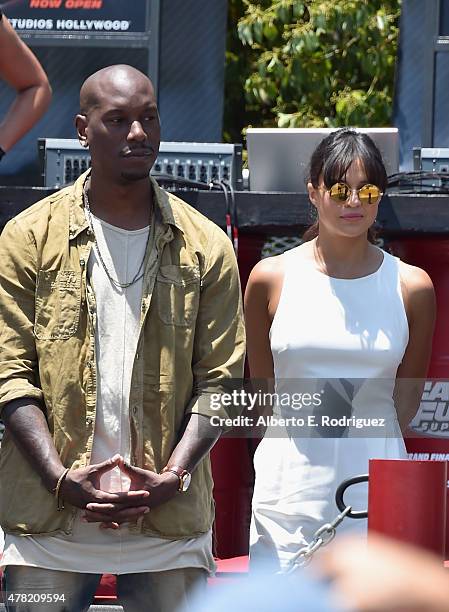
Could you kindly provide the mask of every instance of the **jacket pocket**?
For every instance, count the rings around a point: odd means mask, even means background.
[[[199,267],[167,265],[162,265],[159,269],[156,281],[155,289],[157,293],[158,314],[162,322],[169,325],[182,326],[189,326],[195,321],[199,306],[200,284]]]
[[[81,273],[70,270],[56,270],[48,271],[40,270],[38,274],[35,304],[35,317],[34,332],[36,337],[41,340],[66,339],[72,336],[76,333],[79,324],[81,297]]]

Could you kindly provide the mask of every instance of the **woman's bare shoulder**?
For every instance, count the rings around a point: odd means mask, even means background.
[[[293,252],[304,258],[310,258],[310,247],[309,243],[305,243],[290,250],[278,255],[265,258],[258,262],[253,269],[250,276],[250,281],[256,283],[267,284],[276,283],[283,279],[285,268],[286,257],[290,256]]]
[[[430,277],[426,271],[416,266],[400,261],[399,268],[403,298],[409,324],[416,321],[424,324],[425,320],[433,321],[435,319],[436,307],[436,302],[434,286]]]
[[[246,306],[254,302],[259,303],[270,303],[273,298],[279,292],[284,276],[283,255],[277,255],[263,259],[256,264],[252,270],[247,282],[245,293],[245,302]]]
[[[427,292],[434,293],[434,289],[432,281],[428,273],[421,268],[406,263],[400,260],[399,265],[399,272],[401,281],[405,286],[409,294],[417,292]]]
[[[278,255],[265,258],[257,263],[251,272],[248,282],[254,285],[271,285],[283,277],[284,269],[284,259],[283,255]]]

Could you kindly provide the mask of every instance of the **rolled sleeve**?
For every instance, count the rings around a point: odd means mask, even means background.
[[[38,383],[36,346],[33,332],[35,305],[36,266],[35,245],[24,233],[16,220],[12,220],[5,227],[0,237],[0,412],[7,403],[15,399],[27,397],[42,401],[43,395]]]
[[[245,339],[240,282],[237,263],[231,242],[225,234],[217,227],[210,237],[209,250],[201,283],[200,305],[196,323],[192,369],[194,380],[194,394],[186,409],[186,414],[195,413],[209,417],[214,416],[229,417],[233,411],[233,406],[224,406],[217,397],[242,383],[245,353]]]

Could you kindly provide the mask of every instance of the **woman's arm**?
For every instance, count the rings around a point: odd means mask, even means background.
[[[254,268],[250,274],[246,288],[244,300],[245,320],[247,339],[247,355],[251,378],[272,381],[274,377],[273,362],[270,344],[269,333],[273,317],[276,310],[280,291],[279,287],[282,283],[283,272],[280,266],[279,257],[272,257],[260,261]]]
[[[398,368],[394,398],[401,430],[405,432],[416,413],[418,409],[430,360],[436,313],[436,307],[435,294],[432,282],[428,274],[422,269],[401,262],[400,270],[402,290],[409,328],[409,341],[401,364]]]
[[[262,393],[274,393],[274,372],[269,333],[277,302],[273,309],[273,295],[279,273],[277,257],[262,260],[255,266],[250,275],[245,291],[244,302],[245,320],[247,344],[247,355],[251,381],[251,392],[255,394]],[[254,405],[251,418],[262,416],[267,417],[272,414],[272,404],[262,405]],[[265,431],[265,426],[252,433],[263,438]]]
[[[0,147],[6,153],[42,116],[50,104],[52,93],[46,74],[35,56],[14,31],[4,15],[0,22],[0,78],[16,90],[17,94],[5,117],[0,121]]]

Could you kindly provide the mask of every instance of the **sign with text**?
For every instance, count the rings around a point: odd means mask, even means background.
[[[146,29],[148,0],[9,0],[0,4],[0,6],[16,31],[20,33],[31,32],[35,34],[39,33],[74,34],[93,34],[144,33]]]
[[[434,379],[426,381],[424,387],[419,408],[411,424],[413,431],[422,436],[427,437],[449,439],[449,380],[439,380]]]

